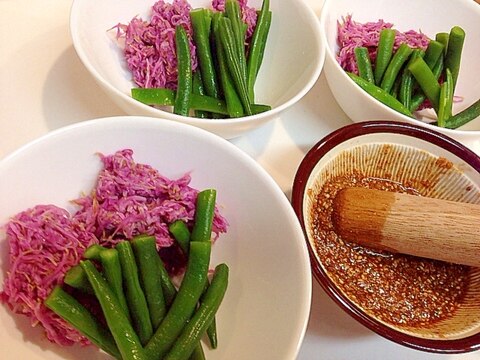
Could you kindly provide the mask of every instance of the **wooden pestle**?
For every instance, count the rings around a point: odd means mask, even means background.
[[[373,248],[466,265],[480,267],[480,205],[456,202],[399,193],[361,188],[345,188],[338,193],[333,202],[332,223],[337,234],[344,240],[358,243]]]

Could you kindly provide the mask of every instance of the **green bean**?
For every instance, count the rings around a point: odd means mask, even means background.
[[[64,283],[68,285],[85,293],[93,294],[93,290],[91,286],[85,273],[80,265],[77,265],[70,268],[66,273],[64,279]]]
[[[117,297],[120,305],[124,311],[128,319],[130,319],[130,315],[129,310],[123,288],[123,279],[120,261],[118,252],[115,248],[110,248],[100,252],[100,259],[102,266],[104,275],[108,283]]]
[[[185,116],[189,116],[190,100],[190,96],[192,92],[192,73],[190,51],[190,46],[186,31],[181,25],[177,25],[175,29],[175,39],[177,59],[178,78],[177,79],[177,88],[174,105],[174,113],[180,115]]]
[[[431,70],[438,60],[440,56],[443,56],[445,48],[445,46],[440,42],[439,41],[431,40],[425,52],[425,54],[424,59]]]
[[[215,71],[210,44],[210,30],[209,21],[207,20],[208,14],[208,10],[203,8],[200,8],[189,11],[193,29],[193,36],[197,51],[199,65],[206,94],[212,97],[219,98],[217,75]]]
[[[208,271],[211,246],[211,242],[204,242],[192,241],[190,244],[190,254],[185,274],[179,290],[171,306],[164,319],[148,343],[145,348],[146,353],[149,360],[162,359],[171,347],[194,312],[207,280],[207,275]]]
[[[121,241],[115,246],[118,252],[121,265],[125,291],[130,314],[133,322],[134,327],[143,345],[150,339],[153,333],[153,329],[149,313],[147,302],[142,288],[141,288],[138,270],[133,251],[129,241]]]
[[[206,358],[200,341],[197,346],[194,349],[192,353],[189,358],[189,360],[206,360]]]
[[[377,53],[374,72],[375,84],[378,86],[380,86],[385,71],[392,57],[393,53],[393,49],[396,33],[393,29],[388,28],[380,31],[379,40],[377,48]]]
[[[272,13],[269,8],[270,6],[270,0],[263,0],[261,10],[258,12],[256,25],[250,44],[249,54],[247,60],[247,79],[250,101],[254,102],[255,98],[254,91],[254,86],[263,58],[264,50],[265,52],[266,42],[271,24]]]
[[[106,248],[98,244],[93,244],[86,249],[83,255],[84,258],[86,259],[100,261],[100,252],[104,251]]]
[[[238,64],[240,67],[241,71],[245,84],[247,84],[247,67],[245,53],[245,43],[246,27],[242,20],[241,9],[238,0],[225,0],[225,13],[227,17],[230,21],[234,38],[234,42],[236,51],[236,56]]]
[[[384,75],[382,79],[380,87],[386,91],[386,92],[390,92],[394,84],[398,74],[404,63],[407,61],[413,50],[406,43],[402,43],[397,50],[393,56],[385,71]]]
[[[445,127],[451,129],[455,129],[466,124],[470,121],[480,116],[480,99],[465,109],[451,117],[446,121]]]
[[[251,104],[252,112],[253,115],[267,111],[271,110],[271,106],[262,104]]]
[[[176,96],[176,92],[172,90],[163,88],[131,88],[132,98],[149,105],[173,106]],[[221,114],[228,115],[227,107],[224,101],[208,96],[192,93],[190,96],[190,103],[189,107],[193,109],[206,111]]]
[[[244,110],[247,115],[252,115],[252,110],[250,100],[248,94],[248,90],[246,80],[244,76],[243,70],[236,57],[235,40],[230,19],[222,16],[219,20],[219,32],[221,43],[225,53],[226,63],[233,80],[235,87],[236,88],[243,106]]]
[[[354,53],[359,73],[359,76],[372,83],[375,83],[372,67],[370,58],[368,50],[366,47],[361,46],[354,49]]]
[[[197,194],[194,223],[192,230],[191,237],[191,241],[210,241],[211,237],[212,227],[215,209],[216,195],[216,189],[206,189],[201,191]]]
[[[401,76],[397,76],[391,90],[390,91],[391,96],[397,99],[398,99],[398,94],[400,90],[401,80]]]
[[[409,117],[413,117],[410,111],[400,102],[384,90],[379,87],[352,73],[347,73],[351,79],[365,91],[373,97],[387,106]]]
[[[455,90],[456,85],[459,73],[462,51],[465,38],[465,32],[460,26],[455,26],[450,30],[447,52],[445,56],[445,68],[450,70],[452,74],[453,82],[453,89]]]
[[[192,87],[192,94],[201,95],[205,95],[200,71],[196,70],[193,74]],[[194,111],[195,117],[202,118],[209,118],[209,113],[205,111],[195,109]],[[191,105],[192,103],[192,99],[189,106],[192,107]]]
[[[438,102],[440,91],[440,86],[432,71],[421,57],[419,57],[408,66],[409,70],[415,78],[416,80],[436,111],[438,110]]]
[[[166,270],[160,257],[158,256],[156,257],[158,269],[153,270],[158,276],[160,282],[161,288],[164,294],[166,306],[170,307],[177,293],[176,289],[173,284]],[[199,343],[192,356],[191,360],[204,360],[205,358],[201,344]],[[141,238],[145,238],[145,236],[137,236],[136,239]],[[182,221],[178,220],[177,223],[186,224]],[[180,228],[182,232],[185,230],[180,224]],[[188,235],[189,237],[189,232],[187,227]]]
[[[453,79],[451,71],[447,67],[446,72],[446,80],[442,83],[441,88],[439,99],[439,109],[437,115],[437,125],[440,127],[444,127],[447,120],[451,117],[452,113],[453,99]]]
[[[215,316],[206,330],[207,336],[209,340],[210,344],[211,349],[216,349],[218,346],[218,337]],[[206,294],[210,285],[210,281],[207,281],[204,291],[200,299],[200,304],[202,304],[205,300]]]
[[[179,360],[188,359],[193,350],[214,317],[224,297],[228,284],[228,268],[226,264],[221,264],[216,267],[212,282],[207,291],[204,302],[200,306],[183,330],[170,351],[163,360]]]
[[[114,338],[123,360],[144,360],[149,359],[145,354],[144,350],[138,337],[120,305],[116,296],[106,281],[90,260],[83,260],[80,263],[87,275],[102,309],[104,315],[108,326]]]
[[[161,282],[166,305],[168,307],[170,307],[176,297],[177,291],[169,275],[161,258],[160,257],[158,258],[159,266],[160,274],[159,274]]]
[[[448,46],[449,37],[449,33],[443,32],[436,34],[435,40],[441,43],[444,47],[444,54],[446,54]]]
[[[121,359],[121,355],[118,349],[114,339],[108,329],[101,325],[90,312],[73,297],[63,290],[60,286],[56,286],[44,301],[45,306],[50,309],[70,324],[94,344],[117,359]]]
[[[169,225],[169,231],[173,236],[184,253],[184,254],[188,255],[189,251],[190,235],[190,231],[185,221],[181,220],[177,220]]]
[[[235,86],[231,77],[227,66],[224,52],[218,31],[218,25],[219,19],[223,16],[221,12],[216,12],[213,16],[212,23],[213,21],[213,29],[216,52],[216,56],[221,83],[229,116],[232,118],[240,117],[244,115],[243,105],[235,88]]]
[[[166,307],[160,275],[158,276],[160,272],[158,259],[159,257],[156,246],[156,240],[154,236],[135,236],[131,242],[140,273],[142,287],[144,291],[148,306],[151,321],[154,329],[158,327],[160,323],[163,319],[166,313]]]
[[[410,111],[414,111],[425,101],[426,97],[424,93],[423,92],[419,92],[412,96],[411,104],[410,107]],[[432,72],[436,80],[438,81],[443,71],[444,65],[444,58],[442,55],[437,61],[432,70]]]
[[[422,56],[422,51],[419,49],[414,49],[410,57],[408,64],[404,69],[402,73],[399,94],[399,101],[408,109],[410,108],[411,100],[414,86],[415,82],[413,77],[411,73],[408,69],[408,65],[412,63],[417,57]]]

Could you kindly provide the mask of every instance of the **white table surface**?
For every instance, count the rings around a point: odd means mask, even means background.
[[[113,104],[96,84],[81,64],[73,48],[68,27],[71,2],[66,0],[0,0],[0,159],[24,144],[54,129],[81,121],[105,116],[126,115],[123,111]],[[277,182],[286,195],[290,196],[292,183],[296,170],[306,152],[326,134],[351,122],[334,101],[323,74],[311,92],[294,107],[275,121],[245,136],[231,141],[259,162]],[[356,322],[334,304],[324,293],[314,279],[310,321],[298,358],[302,360],[319,359],[333,360],[338,359],[430,359],[434,360],[455,359],[461,360],[480,359],[480,352],[461,355],[435,355],[409,349],[383,339]],[[323,0],[307,0],[317,14],[319,15]]]

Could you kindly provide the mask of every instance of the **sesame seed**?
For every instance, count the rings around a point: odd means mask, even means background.
[[[392,325],[411,328],[428,326],[452,316],[465,295],[468,284],[468,275],[469,267],[399,254],[392,254],[368,248],[342,240],[334,231],[331,221],[332,203],[338,191],[347,187],[361,187],[419,195],[418,191],[408,186],[383,178],[373,178],[354,172],[353,174],[337,176],[327,180],[315,197],[311,210],[312,230],[315,240],[316,251],[330,278],[349,299],[372,316]]]

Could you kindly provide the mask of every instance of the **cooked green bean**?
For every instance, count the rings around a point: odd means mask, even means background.
[[[238,0],[225,0],[225,14],[230,21],[235,45],[237,62],[240,67],[243,78],[247,85],[247,66],[245,54],[245,48],[246,24],[242,20],[242,16],[240,6]]]
[[[384,73],[392,57],[393,53],[393,49],[396,33],[393,29],[388,28],[380,31],[379,40],[377,48],[377,54],[375,62],[374,76],[376,85],[380,86]]]
[[[118,252],[121,265],[125,291],[130,314],[133,322],[134,327],[143,345],[150,339],[153,333],[153,329],[149,313],[148,305],[142,288],[140,282],[136,260],[131,245],[129,241],[121,241],[115,246]]]
[[[264,50],[265,52],[266,43],[271,23],[272,14],[269,8],[270,4],[270,0],[263,0],[261,9],[258,13],[257,22],[250,44],[249,54],[247,60],[247,79],[250,101],[254,102],[255,98],[254,91],[254,86],[263,58]]]
[[[408,68],[420,86],[422,90],[425,94],[432,104],[433,107],[437,112],[438,108],[438,103],[440,91],[440,86],[432,71],[421,57],[417,57],[408,67]]]
[[[159,257],[156,246],[156,240],[154,236],[137,236],[132,239],[131,243],[133,248],[137,264],[140,271],[141,284],[144,291],[148,306],[151,321],[154,329],[157,328],[163,319],[166,313],[166,306],[163,292],[158,259]]]
[[[215,350],[218,346],[218,337],[215,317],[214,317],[211,322],[206,331],[208,339],[209,339],[210,347]],[[200,299],[200,304],[204,302],[206,294],[210,285],[210,281],[207,281],[204,291]]]
[[[423,55],[423,52],[419,49],[414,49],[411,55],[407,66],[403,69],[400,86],[399,95],[398,100],[408,109],[410,109],[411,101],[415,82],[413,77],[411,73],[408,69],[408,65],[412,63],[416,58]]]
[[[414,111],[425,101],[426,97],[424,93],[420,91],[414,95],[413,94],[410,107],[410,111]],[[438,81],[443,72],[444,64],[444,58],[442,55],[437,61],[432,70],[432,72],[436,80]]]
[[[449,33],[443,32],[436,34],[435,40],[441,43],[444,47],[444,54],[446,54],[448,46],[449,37]]]
[[[397,50],[393,56],[384,73],[381,83],[380,87],[387,92],[391,91],[396,79],[399,72],[405,62],[407,61],[413,50],[406,43],[402,43]]]
[[[106,281],[89,259],[79,262],[86,273],[93,288],[96,296],[99,302],[111,333],[122,356],[122,360],[145,360],[150,359],[145,354],[142,344],[120,305],[116,296]]]
[[[194,349],[192,353],[189,358],[189,360],[206,360],[206,358],[200,341],[197,346]]]
[[[56,286],[44,301],[45,306],[50,309],[70,324],[94,344],[114,357],[120,360],[121,356],[114,339],[108,329],[101,325],[91,313],[73,297],[63,290],[60,286]]]
[[[359,76],[372,83],[375,82],[369,53],[367,48],[362,46],[363,47],[357,47],[354,49],[354,53],[359,73]]]
[[[210,44],[210,23],[207,19],[209,10],[201,8],[190,11],[190,16],[193,29],[193,38],[194,38],[197,51],[199,65],[206,94],[217,99],[219,96],[217,76],[214,66]]]
[[[83,255],[84,258],[86,259],[100,261],[100,252],[101,252],[106,249],[106,248],[98,244],[93,244],[86,249]]]
[[[445,127],[451,129],[455,129],[466,124],[470,121],[480,116],[480,99],[465,109],[451,117],[446,121]]]
[[[439,99],[439,109],[437,115],[437,125],[440,127],[444,127],[447,120],[451,117],[452,113],[453,99],[453,79],[451,71],[447,67],[446,72],[446,76],[445,80],[442,84]]]
[[[217,63],[223,92],[229,116],[232,118],[240,117],[244,115],[243,106],[234,84],[229,72],[226,62],[224,50],[221,42],[218,27],[219,29],[219,20],[224,14],[220,12],[216,12],[213,16],[212,20]]]
[[[454,26],[450,31],[449,38],[446,55],[445,56],[445,68],[450,70],[452,74],[453,82],[453,89],[455,90],[456,85],[459,73],[463,46],[465,38],[465,32],[462,28],[458,26]]]
[[[250,100],[248,94],[248,89],[246,79],[244,76],[243,70],[236,57],[235,40],[230,19],[222,16],[219,20],[219,30],[220,38],[225,55],[227,66],[242,103],[244,110],[247,115],[252,115],[252,110]]]
[[[212,227],[215,209],[216,197],[216,189],[206,189],[201,191],[197,194],[194,223],[192,230],[191,237],[191,241],[210,241],[211,239]]]
[[[181,220],[177,220],[169,225],[169,231],[173,236],[184,253],[188,255],[189,251],[190,235],[190,231],[185,221]]]
[[[85,293],[93,294],[93,290],[91,286],[85,273],[80,265],[77,265],[70,268],[66,273],[64,279],[64,283]]]
[[[108,283],[117,297],[120,305],[129,319],[130,319],[130,315],[129,310],[123,288],[123,279],[120,261],[118,252],[115,248],[110,248],[100,252],[100,259],[102,266],[104,275]]]
[[[443,56],[445,48],[445,47],[441,42],[433,40],[432,39],[426,49],[424,59],[431,70],[438,60],[440,56]]]
[[[207,278],[211,247],[211,243],[207,241],[192,241],[190,244],[190,254],[185,274],[178,292],[171,306],[164,319],[148,343],[145,348],[146,353],[149,360],[161,359],[169,350],[194,312],[199,299],[204,289]]]
[[[165,301],[167,308],[172,304],[174,299],[177,293],[177,291],[169,275],[161,258],[159,256],[158,260],[159,264],[160,274],[159,274],[162,286]]]
[[[214,317],[224,297],[228,284],[228,268],[226,264],[221,264],[216,267],[212,281],[208,289],[203,302],[178,337],[169,353],[165,356],[164,360],[186,360],[190,355],[201,338]]]
[[[131,90],[132,98],[149,105],[173,106],[175,101],[176,92],[172,90],[163,88],[132,88]],[[190,96],[190,108],[200,110],[221,114],[228,115],[227,107],[224,101],[208,96],[192,93]]]
[[[177,59],[177,68],[178,72],[177,83],[177,89],[175,99],[173,112],[178,115],[187,116],[189,115],[190,103],[190,96],[192,92],[192,72],[190,52],[190,46],[186,31],[181,25],[177,25],[175,29],[175,39]]]
[[[401,76],[397,76],[391,90],[390,91],[391,96],[397,99],[398,99],[398,94],[400,90],[401,80]]]
[[[201,95],[205,95],[201,74],[199,70],[198,70],[193,73],[192,88],[192,94]],[[209,113],[205,111],[195,109],[194,111],[195,117],[200,118],[209,118]],[[191,98],[190,106],[192,109],[192,100]]]
[[[377,86],[356,75],[352,73],[347,72],[351,79],[365,91],[373,97],[387,106],[409,117],[413,117],[410,111],[400,102],[384,90]]]

